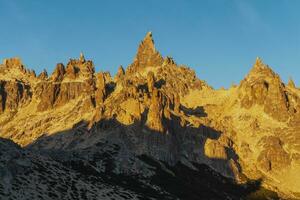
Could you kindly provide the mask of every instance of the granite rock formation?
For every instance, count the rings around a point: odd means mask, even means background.
[[[241,84],[241,89],[242,107],[249,108],[256,104],[264,106],[264,111],[270,115],[274,118],[279,120],[284,121],[288,120],[290,116],[297,112],[296,108],[292,104],[291,102],[296,101],[297,96],[288,96],[288,92],[286,90],[286,86],[282,82],[279,76],[272,71],[267,65],[263,64],[261,60],[257,58],[256,62],[248,76],[245,78]]]
[[[7,148],[7,154],[0,153],[0,169],[6,171],[0,175],[4,177],[0,183],[0,198],[9,195],[16,200],[19,186],[26,193],[25,197],[38,198],[32,195],[35,187],[39,195],[55,181],[55,187],[46,198],[60,198],[65,194],[60,183],[66,182],[72,194],[76,196],[84,188],[91,188],[82,199],[99,198],[103,194],[102,199],[121,198],[141,199],[143,193],[147,198],[174,199],[185,199],[183,195],[188,195],[190,199],[206,198],[202,194],[208,195],[206,199],[244,199],[248,194],[272,198],[278,194],[282,198],[299,198],[300,146],[299,124],[300,100],[300,91],[291,80],[286,86],[275,72],[258,58],[249,73],[239,84],[228,89],[214,89],[198,78],[193,70],[186,66],[177,64],[171,57],[163,57],[155,48],[151,32],[149,32],[139,46],[134,61],[125,69],[121,66],[114,78],[107,72],[95,72],[94,64],[81,53],[78,59],[70,59],[66,65],[59,63],[51,75],[44,71],[37,76],[34,71],[26,69],[19,58],[6,59],[0,67],[0,137],[9,139],[19,145],[5,139],[0,139],[0,150]],[[27,175],[38,181],[43,173],[49,173],[42,186],[36,188],[34,181],[29,183],[21,179]],[[162,177],[176,182],[174,188],[165,188],[156,181]],[[219,194],[203,183],[200,175],[207,176],[208,183],[218,188]],[[253,182],[261,184],[257,191],[264,190],[263,194],[248,190]],[[117,187],[115,196],[107,195],[114,185]],[[187,180],[181,172],[192,175]],[[178,193],[179,186],[186,190]],[[129,181],[136,187],[128,187]],[[190,180],[194,181],[194,186],[190,186]],[[196,191],[200,188],[204,188],[201,193]],[[157,185],[151,187],[151,181]],[[207,194],[205,190],[210,191],[211,195]],[[52,175],[61,179],[53,179]],[[232,187],[239,193],[233,192]]]

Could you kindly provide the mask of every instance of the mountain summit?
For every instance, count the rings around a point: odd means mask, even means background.
[[[138,48],[137,54],[135,58],[133,63],[129,66],[128,70],[129,72],[132,71],[134,72],[146,67],[153,67],[162,65],[163,61],[163,59],[159,52],[155,49],[154,41],[152,37],[152,32],[148,32],[143,40],[140,44]]]
[[[273,71],[268,65],[264,64],[261,58],[257,57],[255,63],[252,68],[247,77],[248,79],[255,78],[260,78],[258,77],[267,78],[274,78],[276,74]]]
[[[260,105],[264,107],[264,111],[274,118],[280,121],[286,121],[294,117],[299,110],[297,100],[297,93],[291,92],[289,90],[285,85],[277,74],[268,66],[263,63],[261,59],[257,58],[255,63],[253,67],[249,73],[246,77],[241,83],[240,88],[240,97],[242,101],[242,107],[249,108],[255,105]]]
[[[215,90],[204,81],[197,78],[194,71],[187,66],[179,65],[170,57],[162,57],[156,48],[150,31],[139,45],[134,61],[125,70],[121,65],[115,77],[111,77],[110,72],[95,72],[94,64],[81,53],[79,58],[71,59],[65,64],[59,62],[49,78],[46,70],[36,77],[34,71],[26,69],[19,58],[6,59],[0,67],[0,199],[21,199],[259,199],[300,198],[300,183],[298,178],[300,170],[300,90],[292,83],[285,85],[277,74],[258,57],[250,71],[237,87]]]

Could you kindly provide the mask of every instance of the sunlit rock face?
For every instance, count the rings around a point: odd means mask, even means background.
[[[204,151],[205,149],[205,155],[210,158],[222,159],[225,160],[227,159],[227,155],[225,147],[216,140],[214,140],[210,139],[206,141]]]
[[[18,107],[25,105],[31,100],[32,95],[30,86],[21,82],[15,81],[0,81],[0,104],[1,106],[0,111],[4,112],[5,110],[10,111],[14,111],[18,109]]]
[[[40,79],[44,80],[36,84],[36,95],[40,102],[38,105],[38,111],[44,111],[67,104],[69,101],[74,100],[82,96],[87,96],[90,100],[88,107],[94,107],[94,99],[96,91],[97,91],[95,87],[96,81],[94,77],[94,67],[92,61],[86,61],[82,53],[79,59],[71,59],[65,68],[62,63],[58,63],[53,73],[48,80],[46,76],[47,73],[41,74]],[[99,94],[99,92],[96,93]]]
[[[263,150],[258,157],[258,163],[261,168],[265,171],[280,171],[285,168],[291,164],[291,159],[288,153],[283,149],[283,145],[281,140],[278,138],[274,136],[271,136],[267,137],[263,137],[259,143],[259,144],[263,146]]]
[[[148,32],[146,36],[142,42],[140,44],[138,49],[137,54],[135,58],[133,63],[128,67],[127,72],[129,73],[133,73],[144,69],[142,68],[149,67],[157,67],[162,65],[163,63],[163,59],[159,52],[155,49],[154,43],[151,32]]]
[[[82,188],[92,188],[87,191],[88,198],[113,199],[142,199],[146,197],[157,199],[187,199],[186,195],[193,199],[240,199],[252,195],[257,195],[264,199],[271,198],[276,199],[277,195],[283,198],[298,198],[300,183],[297,178],[300,174],[300,140],[299,131],[300,91],[292,81],[286,85],[281,81],[280,77],[258,58],[250,72],[239,85],[227,89],[215,90],[203,81],[197,78],[193,70],[183,65],[179,65],[170,57],[162,57],[155,48],[152,33],[147,33],[139,47],[134,61],[126,69],[120,66],[115,76],[111,76],[109,72],[95,72],[94,64],[81,53],[78,59],[71,59],[65,64],[59,62],[51,75],[44,71],[37,76],[34,71],[26,69],[19,58],[6,59],[0,67],[0,136],[11,140],[22,147],[5,140],[0,142],[0,149],[10,148],[16,157],[7,157],[0,153],[0,170],[5,168],[4,182],[0,180],[0,196],[17,194],[20,188],[25,191],[28,198],[33,194],[42,195],[44,187],[37,187],[34,182],[21,181],[27,174],[21,170],[28,168],[31,180],[38,180],[45,173],[51,174],[44,177],[46,188],[55,180],[56,185],[47,198],[60,198],[67,194],[56,188],[67,187],[75,197]],[[114,186],[117,188],[114,196],[110,192]],[[176,183],[174,187],[164,186]],[[162,180],[166,180],[166,184],[160,184]],[[9,166],[7,160],[13,160]],[[52,175],[61,178],[53,179]],[[183,193],[178,193],[180,187]],[[201,192],[195,192],[202,188]]]
[[[263,64],[261,60],[257,58],[256,62],[248,75],[242,82],[240,88],[241,103],[242,107],[249,108],[256,104],[260,105],[264,107],[264,111],[274,118],[281,121],[285,121],[297,111],[294,106],[291,102],[295,101],[299,103],[298,97],[295,95],[290,95],[289,97],[286,87],[282,82],[279,76],[272,71],[267,65]]]

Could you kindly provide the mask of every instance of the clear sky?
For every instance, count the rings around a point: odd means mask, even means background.
[[[165,0],[94,0],[51,0],[47,1],[29,0],[0,0],[0,59],[17,56],[22,58],[25,65],[39,72],[45,67],[50,73],[58,62],[66,63],[68,59],[78,57],[80,52],[84,52],[86,58],[94,61],[97,70],[110,71],[114,75],[119,65],[126,66],[131,63],[134,57],[139,43],[148,31],[152,31],[156,47],[163,56],[172,56],[178,64],[185,64],[196,70],[199,78],[205,80],[211,85],[217,88],[223,86],[227,87],[233,83],[238,83],[248,73],[258,55],[261,58],[287,81],[290,75],[295,81],[296,85],[300,86],[300,0],[294,0],[176,0],[169,1]]]

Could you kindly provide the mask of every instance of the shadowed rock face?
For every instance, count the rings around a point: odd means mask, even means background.
[[[233,87],[228,90],[215,90],[196,77],[195,72],[186,66],[179,65],[170,57],[163,58],[155,48],[151,33],[148,33],[139,46],[135,60],[125,70],[121,66],[113,79],[108,72],[95,73],[93,62],[85,59],[82,53],[78,59],[71,59],[66,65],[59,63],[49,78],[45,70],[37,78],[34,72],[25,68],[19,58],[8,59],[0,67],[0,136],[11,139],[26,148],[30,155],[29,162],[34,158],[33,167],[37,163],[49,159],[51,164],[64,169],[59,173],[68,174],[60,179],[74,186],[70,189],[74,194],[85,187],[90,187],[101,193],[106,193],[98,189],[109,183],[120,186],[116,198],[122,199],[121,194],[125,186],[131,191],[129,198],[141,199],[144,190],[140,186],[147,188],[147,197],[166,199],[186,199],[184,195],[177,192],[178,187],[164,187],[156,182],[158,190],[149,186],[161,176],[174,181],[186,189],[183,193],[193,199],[237,199],[247,196],[248,192],[231,183],[235,182],[248,189],[250,179],[254,179],[283,196],[297,198],[298,189],[292,185],[300,185],[295,178],[299,173],[300,150],[299,125],[300,91],[292,82],[285,86],[280,77],[258,58],[250,72],[238,87]],[[182,172],[191,174],[190,180],[211,192],[214,196],[203,196],[192,186],[185,187],[191,183],[179,174]],[[200,179],[201,175],[211,177],[211,184],[223,192],[221,196],[209,187],[203,186],[203,182],[193,179],[192,175]],[[70,176],[84,184],[79,186],[67,181]],[[92,174],[96,181],[92,181],[88,178],[81,178]],[[89,191],[89,195],[100,198],[97,193]],[[239,194],[233,192],[231,188],[245,193]],[[30,168],[30,173],[36,173],[36,168]],[[27,183],[24,190],[32,191]],[[218,181],[230,184],[228,188]],[[47,176],[48,180],[47,184],[54,180]],[[109,178],[105,178],[104,174],[109,174]],[[60,190],[59,195],[65,193]],[[58,175],[50,170],[51,174]],[[202,166],[208,166],[209,170]],[[204,174],[200,170],[206,170]]]
[[[193,169],[179,163],[173,166],[144,155],[136,157],[129,157],[127,164],[125,168],[119,168],[118,163],[118,158],[122,152],[119,146],[115,144],[96,142],[93,146],[77,151],[45,151],[41,154],[35,150],[23,149],[12,142],[0,138],[0,197],[4,199],[8,197],[11,199],[63,199],[67,197],[71,199],[172,199],[243,199],[248,197],[250,198],[256,195],[261,198],[267,198],[278,199],[277,194],[266,190],[258,190],[260,186],[260,181],[254,182],[240,186],[218,174],[205,165],[195,165]],[[261,195],[256,191],[261,191]],[[4,150],[6,154],[2,153]]]

